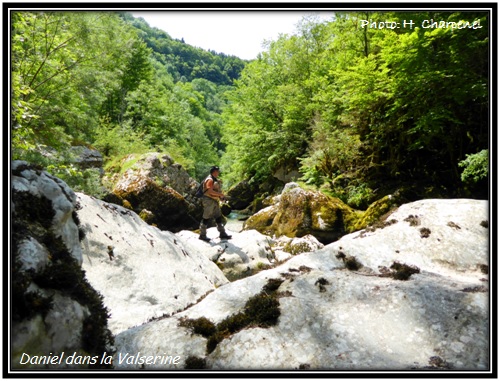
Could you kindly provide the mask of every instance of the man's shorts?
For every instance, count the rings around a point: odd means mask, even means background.
[[[203,219],[208,219],[221,217],[222,214],[221,211],[218,200],[215,200],[206,196],[205,196],[201,199],[204,210],[203,215]]]

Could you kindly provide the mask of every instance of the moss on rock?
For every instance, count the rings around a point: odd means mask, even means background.
[[[151,224],[155,223],[155,218],[154,214],[150,211],[146,209],[144,209],[140,211],[139,216],[143,221],[149,224]]]
[[[51,313],[55,316],[64,316],[64,311],[59,310],[52,304],[52,296],[46,295],[55,295],[75,302],[88,310],[89,314],[82,322],[81,331],[77,333],[81,338],[80,342],[71,345],[81,345],[80,350],[84,353],[101,356],[105,351],[111,353],[114,340],[113,336],[107,327],[108,311],[103,302],[103,298],[86,280],[85,274],[77,260],[71,253],[61,236],[61,232],[53,229],[53,220],[56,215],[52,201],[44,196],[37,196],[27,191],[20,191],[14,190],[12,194],[13,210],[12,218],[13,236],[13,249],[12,288],[13,296],[12,315],[13,323],[32,321],[38,314],[44,319],[47,314]],[[20,243],[27,240],[36,241],[47,253],[47,258],[39,267],[26,269],[22,262],[22,249]],[[75,233],[81,241],[83,237],[79,226],[80,221],[76,212],[77,205],[73,204],[74,209],[71,214],[72,219],[79,229]],[[35,175],[41,175],[40,171],[26,164],[23,169],[32,170]],[[14,354],[25,349],[12,347]],[[105,364],[97,364],[90,367],[111,367]],[[74,348],[54,348],[53,350],[68,350]],[[68,332],[68,336],[75,335],[75,332]],[[56,329],[65,329],[63,324]],[[51,342],[52,338],[47,337],[47,342]],[[30,287],[40,291],[31,291]],[[21,173],[15,174],[22,177]],[[61,186],[61,192],[65,191]],[[41,348],[30,348],[36,350]]]
[[[197,186],[196,181],[186,172],[180,164],[174,162],[170,156],[154,152],[150,153],[129,155],[116,164],[115,173],[102,180],[113,190],[113,195],[107,195],[105,201],[116,203],[134,211],[139,214],[143,209],[151,211],[153,215],[145,219],[149,224],[156,226],[160,229],[175,232],[185,229],[197,229],[203,210],[200,201],[193,196]]]
[[[279,294],[277,291],[284,280],[278,279],[270,279],[263,288],[261,292],[248,299],[243,310],[226,318],[216,325],[206,318],[202,317],[197,319],[181,319],[178,325],[190,329],[193,333],[201,335],[207,338],[207,354],[212,353],[220,342],[234,334],[244,329],[255,326],[266,328],[276,325],[281,312],[279,308]]]
[[[264,209],[250,217],[245,224],[245,229],[255,229],[264,234],[291,237],[302,237],[308,234],[312,235],[322,243],[326,244],[336,240],[345,234],[354,231],[354,225],[360,216],[359,212],[354,210],[337,198],[328,196],[320,192],[312,191],[307,191],[297,185],[287,187],[273,206]]]
[[[313,251],[312,247],[306,242],[293,243],[293,241],[290,241],[284,245],[283,250],[284,251],[293,255],[297,255],[299,254]]]
[[[353,231],[355,231],[363,229],[370,225],[371,225],[380,220],[398,206],[398,202],[397,197],[391,195],[387,195],[371,204],[366,211],[361,213],[358,220],[355,222]]]
[[[129,181],[114,189],[114,194],[120,199],[127,201],[135,212],[139,214],[148,224],[155,224],[162,230],[168,230],[176,232],[185,229],[195,229],[199,224],[200,216],[192,216],[192,209],[183,196],[173,189],[169,187],[161,187],[154,181],[147,177],[137,175],[129,178]],[[147,215],[140,212],[144,210],[150,211]]]
[[[413,265],[409,265],[395,261],[390,267],[391,270],[393,270],[391,276],[393,279],[405,281],[410,279],[411,275],[420,273],[420,269],[417,267]]]
[[[276,205],[269,207],[264,209],[248,218],[244,224],[244,229],[247,230],[255,229],[256,230],[263,234],[269,235],[273,235],[274,231],[272,227],[273,222],[278,210]]]
[[[215,334],[217,330],[215,325],[211,321],[204,317],[196,319],[181,319],[179,326],[187,328],[191,330],[195,334],[197,334],[207,338]]]
[[[185,363],[184,369],[188,369],[186,370],[193,369],[206,369],[206,360],[207,359],[194,356],[191,355],[186,358]]]

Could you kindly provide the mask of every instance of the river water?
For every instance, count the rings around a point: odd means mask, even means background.
[[[228,230],[235,232],[239,232],[241,231],[243,227],[244,221],[240,220],[242,218],[248,218],[248,215],[244,215],[237,212],[231,212],[227,217],[226,215],[227,222],[225,226]]]

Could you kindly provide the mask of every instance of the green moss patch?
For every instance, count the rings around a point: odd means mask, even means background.
[[[67,251],[64,257],[63,252],[58,250],[63,246],[61,239],[58,237],[54,239],[54,244],[47,248],[55,248],[50,252],[55,254],[51,263],[41,272],[33,275],[32,280],[38,285],[43,288],[56,290],[76,301],[90,310],[90,316],[83,322],[82,331],[83,349],[90,354],[100,355],[105,352],[111,353],[109,349],[113,344],[114,340],[113,336],[107,327],[107,323],[109,316],[108,311],[103,302],[103,296],[94,289],[92,287],[85,278],[85,273],[77,262]],[[96,367],[107,367],[106,365],[96,364]]]
[[[419,217],[414,215],[409,215],[404,221],[409,223],[409,225],[413,227],[415,226],[419,226],[421,222]]]
[[[292,272],[303,273],[308,273],[312,271],[312,269],[307,266],[303,265],[302,265],[297,269],[293,268],[289,268],[289,270],[288,271],[292,273]]]
[[[107,327],[108,311],[103,302],[103,298],[88,282],[85,277],[85,273],[59,236],[51,228],[53,218],[55,214],[51,201],[44,197],[37,197],[27,192],[14,191],[12,197],[15,207],[12,217],[12,227],[13,231],[12,244],[12,319],[17,322],[32,318],[38,314],[45,317],[52,307],[52,298],[43,296],[37,292],[27,292],[29,285],[33,283],[42,288],[59,291],[61,295],[68,297],[89,309],[91,315],[82,323],[82,350],[91,355],[101,355],[105,352],[111,353],[110,349],[114,344],[114,338]],[[21,269],[22,264],[19,258],[19,244],[28,237],[32,237],[45,247],[49,253],[48,262],[44,269],[38,272],[33,270],[25,271]],[[72,217],[79,229],[79,239],[83,238],[82,232],[77,214],[73,212]],[[97,364],[90,367],[111,367],[111,365]],[[28,165],[25,169],[34,169]]]
[[[204,317],[196,319],[181,319],[179,325],[179,326],[184,327],[190,329],[194,333],[202,336],[208,338],[216,333],[216,327],[211,321]]]
[[[272,225],[277,213],[277,209],[273,207],[266,210],[262,210],[258,213],[253,215],[246,220],[244,226],[245,230],[254,229],[258,231],[263,234],[270,235],[274,234],[274,228],[273,230]]]
[[[448,226],[455,229],[459,230],[462,228],[459,225],[451,221],[450,220],[447,224],[447,226]]]
[[[478,265],[480,270],[483,274],[488,274],[489,272],[489,266],[484,264],[480,264]]]
[[[279,302],[275,294],[268,294],[265,292],[261,292],[248,300],[245,306],[244,312],[249,318],[252,323],[260,327],[267,328],[276,325],[280,315]]]
[[[269,280],[265,286],[263,287],[262,291],[270,294],[276,291],[284,281],[283,279],[273,278],[271,279],[269,279]]]
[[[484,286],[475,286],[473,287],[467,287],[461,290],[462,292],[473,293],[484,293],[488,292],[488,288]]]
[[[184,369],[193,369],[191,370],[200,369],[206,369],[206,359],[195,356],[188,356],[185,361],[185,364]]]
[[[212,353],[220,342],[234,334],[244,329],[251,327],[258,327],[267,328],[277,324],[280,315],[279,302],[279,296],[277,291],[283,280],[279,279],[270,279],[260,293],[248,299],[242,311],[228,317],[216,325],[204,317],[196,319],[181,319],[179,325],[190,329],[195,334],[201,335],[207,339],[207,354]]]
[[[436,356],[432,356],[429,360],[429,365],[428,367],[424,367],[424,369],[452,369],[451,365],[441,358],[442,357]]]
[[[156,220],[154,214],[150,211],[146,209],[144,209],[140,211],[139,216],[143,221],[151,225],[151,224],[155,223]]]
[[[431,230],[427,228],[424,227],[419,230],[421,237],[422,238],[428,238],[430,236],[431,232]]]
[[[348,256],[344,253],[342,251],[338,251],[338,253],[336,256],[336,258],[343,261],[346,268],[347,269],[351,271],[356,271],[362,268],[364,266],[353,256]]]
[[[398,262],[394,262],[390,267],[393,271],[391,275],[392,278],[397,280],[401,280],[405,281],[409,279],[413,274],[420,273],[420,269],[416,266],[403,264]]]
[[[393,210],[397,208],[398,202],[398,198],[392,195],[387,195],[371,204],[365,212],[361,212],[358,217],[353,224],[354,229],[351,231],[360,230],[366,228],[367,226],[376,224],[378,221],[382,221],[384,217],[390,214]]]
[[[15,206],[15,210],[12,221],[12,253],[13,257],[12,276],[12,317],[14,321],[20,321],[31,318],[38,314],[45,316],[50,308],[51,303],[51,299],[42,297],[39,293],[28,292],[27,289],[33,280],[34,270],[26,271],[21,270],[22,264],[19,258],[19,244],[30,236],[41,243],[49,244],[54,240],[54,236],[46,230],[51,226],[53,218],[55,214],[50,200],[44,197],[37,197],[28,192],[22,192],[14,191],[12,196]],[[49,256],[52,257],[61,251],[61,248],[54,250],[49,247]],[[33,169],[28,166],[23,166],[17,170]],[[66,251],[64,244],[62,250]]]
[[[326,292],[326,288],[325,286],[330,284],[330,282],[324,278],[322,277],[321,277],[314,283],[319,287],[319,291],[322,292]]]
[[[384,229],[384,228],[392,225],[397,223],[398,221],[394,219],[390,219],[392,220],[380,221],[378,221],[371,225],[365,228],[366,232],[373,232],[377,230],[378,229]]]

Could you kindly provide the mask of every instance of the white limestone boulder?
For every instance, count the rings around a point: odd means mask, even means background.
[[[76,200],[76,196],[72,189],[63,181],[45,171],[38,170],[23,161],[13,161],[11,166],[13,171],[12,182],[12,188],[13,192],[26,192],[38,199],[45,199],[50,200],[51,206],[51,213],[54,213],[50,227],[55,234],[60,237],[72,256],[76,259],[80,265],[82,262],[82,255],[79,240],[78,227],[72,217]],[[12,204],[13,212],[16,205]]]
[[[62,355],[70,353],[89,359],[111,349],[112,335],[107,326],[107,311],[101,302],[101,296],[89,284],[81,268],[82,258],[77,214],[76,195],[65,183],[37,166],[21,161],[13,161],[12,166],[11,186],[12,250],[10,261],[10,284],[11,296],[10,365],[13,370],[25,369],[90,368],[91,362],[62,361]],[[105,368],[110,366],[94,363],[95,368]],[[61,360],[53,362],[54,355]],[[44,361],[48,356],[52,361]]]
[[[274,253],[276,258],[279,262],[283,262],[298,254],[317,251],[325,246],[317,240],[313,235],[307,235],[302,237],[294,237],[292,238],[284,236],[279,237],[275,239],[275,243],[273,246]]]
[[[324,250],[342,252],[347,256],[355,257],[362,265],[378,273],[380,267],[388,267],[395,261],[416,266],[423,270],[443,275],[458,276],[476,275],[487,268],[488,262],[489,233],[488,224],[488,202],[483,200],[461,199],[427,199],[403,205],[386,218],[385,224],[375,228],[362,230],[345,236],[340,240],[325,247]]]
[[[194,232],[185,230],[175,234],[184,239],[189,248],[189,251],[202,253],[221,268],[227,278],[233,280],[243,278],[263,269],[268,268],[274,264],[276,260],[272,247],[274,240],[267,236],[260,233],[255,230],[251,230],[240,232],[235,232],[228,229],[225,230],[233,237],[228,240],[219,240],[219,233],[216,228],[209,228],[207,231],[207,237],[211,239],[209,243],[199,240],[199,234]]]
[[[226,231],[233,237],[228,240],[219,239],[219,233],[216,228],[207,229],[207,236],[211,239],[209,243],[199,240],[199,233],[185,230],[175,234],[185,239],[190,251],[201,252],[220,267],[228,279],[235,280],[252,275],[261,270],[268,269],[288,260],[295,255],[306,252],[312,252],[324,247],[314,236],[308,235],[298,238],[291,238],[284,236],[277,238],[272,238],[253,230],[246,230],[239,232],[231,230],[226,225]]]
[[[193,355],[210,370],[428,370],[462,370],[485,371],[489,366],[489,305],[488,278],[485,269],[488,263],[487,227],[487,210],[485,202],[470,200],[426,200],[403,206],[387,219],[399,221],[373,231],[358,232],[314,252],[297,255],[282,265],[220,287],[194,306],[171,317],[154,321],[119,334],[116,339],[115,367],[123,369],[183,369]],[[282,282],[273,294],[279,302],[280,314],[276,325],[265,327],[253,324],[231,334],[226,334],[213,351],[207,351],[208,339],[179,324],[184,319],[209,319],[215,326],[244,311],[249,300],[260,293],[272,278]],[[117,357],[139,352],[144,355],[180,355],[179,364],[117,364]],[[419,271],[413,274],[405,281],[388,276],[394,272],[389,267],[396,261],[419,267]],[[346,258],[353,256],[364,266],[352,271],[346,268]],[[411,226],[405,219],[410,215],[417,216],[422,225]],[[425,227],[431,231],[425,239],[419,229]]]
[[[111,312],[109,326],[113,333],[117,333],[133,326],[142,324],[152,318],[171,314],[187,307],[217,287],[228,282],[224,275],[216,265],[200,252],[187,248],[182,237],[146,224],[137,214],[125,208],[98,200],[83,194],[77,193],[81,208],[78,213],[86,237],[82,240],[83,267],[91,285],[104,296],[104,302]]]

